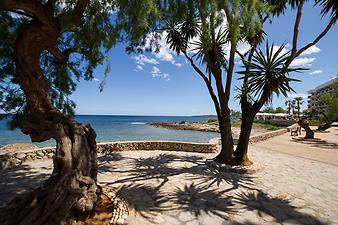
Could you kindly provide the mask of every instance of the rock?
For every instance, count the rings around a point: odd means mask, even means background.
[[[0,153],[3,154],[9,153],[12,152],[18,152],[24,150],[28,150],[37,148],[38,147],[34,144],[30,143],[17,143],[15,144],[9,144],[4,146],[0,148]]]
[[[36,154],[37,156],[42,157],[45,155],[42,151],[37,151]]]
[[[22,153],[18,154],[17,153],[16,158],[17,158],[21,160],[25,158],[26,156],[26,154]]]

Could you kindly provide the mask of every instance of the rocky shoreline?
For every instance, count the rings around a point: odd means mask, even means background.
[[[209,132],[219,132],[219,130],[218,126],[213,124],[209,124],[197,122],[187,122],[181,121],[183,122],[171,122],[173,123],[165,122],[154,122],[148,123],[146,124],[154,126],[156,127],[169,129],[180,130],[191,130]]]

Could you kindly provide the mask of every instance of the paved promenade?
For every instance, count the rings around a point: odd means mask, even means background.
[[[270,150],[284,153],[317,161],[322,162],[333,165],[338,166],[338,127],[332,127],[323,133],[317,132],[316,131],[314,140],[305,140],[301,138],[306,134],[303,130],[302,134],[298,137],[291,137],[289,133],[284,134],[267,140],[262,142],[254,143],[253,145],[262,149]]]
[[[99,181],[102,186],[108,185],[116,189],[120,195],[127,201],[131,210],[127,222],[133,225],[159,224],[164,225],[174,224],[191,225],[199,224],[208,225],[219,225],[223,224],[240,225],[267,224],[338,224],[338,167],[319,162],[270,151],[250,146],[250,157],[256,164],[247,171],[240,170],[234,171],[230,170],[225,167],[218,167],[213,163],[205,163],[206,159],[213,158],[213,154],[155,151],[122,152],[99,157]],[[21,166],[4,171],[0,171],[0,205],[2,205],[17,193],[22,193],[37,186],[43,179],[47,178],[52,168],[52,162],[49,160],[32,162]]]

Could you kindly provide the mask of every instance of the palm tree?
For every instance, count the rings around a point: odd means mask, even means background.
[[[296,105],[295,108],[297,110],[297,114],[299,120],[300,118],[300,107],[304,102],[305,101],[301,101],[304,99],[300,96],[294,98],[295,104]]]
[[[201,76],[207,87],[210,95],[213,101],[218,118],[222,145],[220,155],[214,159],[219,162],[230,164],[234,164],[233,155],[233,143],[230,119],[230,110],[228,106],[230,91],[230,86],[223,89],[222,69],[227,70],[227,83],[231,83],[231,76],[232,72],[229,72],[225,66],[226,62],[225,58],[225,54],[223,50],[228,42],[226,31],[220,29],[217,34],[212,24],[207,24],[208,22],[204,21],[204,26],[188,18],[186,21],[176,24],[169,28],[166,40],[169,48],[179,54],[183,54],[197,73]],[[188,42],[196,36],[199,40],[192,44],[196,47],[193,49],[194,55],[190,56],[188,52]],[[206,73],[199,69],[195,62],[197,61],[206,66]],[[216,90],[214,90],[212,83],[214,79],[216,83]],[[216,19],[211,15],[210,20]],[[205,30],[205,26],[208,26],[208,31]]]
[[[231,164],[235,163],[233,155],[233,143],[230,119],[230,109],[228,105],[231,91],[231,84],[235,66],[235,58],[238,42],[245,36],[249,36],[260,27],[259,22],[256,21],[257,12],[263,9],[263,4],[258,0],[254,7],[246,1],[238,0],[233,0],[226,3],[216,4],[216,1],[195,1],[199,4],[194,14],[198,14],[198,22],[194,22],[193,17],[188,14],[185,21],[178,21],[178,23],[171,25],[168,30],[167,43],[172,50],[179,54],[183,54],[196,72],[203,80],[207,87],[215,108],[218,118],[221,137],[221,149],[220,153],[215,159],[215,161]],[[202,71],[196,63],[196,61],[205,66],[206,70]],[[226,55],[226,47],[230,47],[229,55]],[[189,40],[194,48],[189,50]],[[192,49],[194,54],[190,56],[191,52],[187,52]],[[226,22],[227,26],[222,26],[222,22]],[[198,40],[192,42],[193,38]],[[234,4],[227,4],[232,1]]]
[[[287,114],[289,114],[290,116],[291,112],[291,108],[292,102],[291,100],[287,100],[285,103],[285,105],[287,108]]]
[[[315,38],[308,43],[302,46],[298,46],[299,28],[302,16],[303,6],[306,0],[267,0],[266,3],[269,4],[270,12],[268,15],[260,15],[260,19],[263,25],[273,17],[278,16],[283,14],[288,6],[292,8],[296,9],[296,13],[292,36],[291,46],[291,50],[287,59],[284,63],[284,69],[280,73],[286,73],[292,62],[295,59],[311,47],[315,45],[326,35],[336,22],[338,13],[337,0],[315,0],[315,4],[321,6],[322,8],[321,12],[323,16],[329,13],[331,17],[327,25]],[[240,101],[242,112],[242,124],[244,120],[244,123],[249,112],[253,111],[253,112],[257,111],[258,102],[262,101],[258,99],[254,99],[252,94],[249,89],[248,77],[244,74],[243,85],[241,89]],[[245,74],[246,74],[250,74],[251,67],[251,63],[253,59],[253,55],[256,53],[265,34],[263,29],[256,30],[256,39],[252,41],[248,40],[247,41],[250,45],[250,50],[242,54],[237,52],[241,59],[245,68]],[[235,153],[237,161],[246,160],[247,158],[247,146],[250,133],[247,130],[241,129],[241,134],[243,131],[243,139],[240,139]],[[290,112],[292,105],[292,100],[290,103]],[[255,115],[249,115],[253,118]]]
[[[296,105],[296,101],[294,98],[292,101],[291,99],[291,104],[292,114],[294,117],[295,113]]]
[[[244,75],[239,79],[246,79],[246,86],[242,87],[240,95],[244,95],[249,96],[250,101],[246,107],[242,102],[242,120],[240,137],[235,154],[238,161],[244,161],[249,162],[247,154],[249,140],[254,118],[258,111],[266,104],[272,101],[273,94],[287,96],[290,92],[294,91],[290,85],[291,82],[300,80],[288,77],[291,72],[298,72],[304,69],[300,68],[285,68],[285,63],[289,58],[287,53],[282,53],[285,48],[285,44],[281,45],[276,51],[272,44],[271,48],[267,42],[265,53],[261,50],[256,50],[251,62],[244,62],[244,70],[237,73]],[[246,67],[250,67],[250,71],[246,70]]]

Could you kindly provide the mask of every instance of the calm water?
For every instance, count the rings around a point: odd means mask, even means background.
[[[172,122],[187,121],[191,122],[206,121],[207,117],[193,117],[171,116],[107,116],[79,115],[74,118],[81,123],[90,123],[97,133],[97,142],[119,141],[140,140],[165,140],[180,141],[201,142],[199,143],[207,142],[212,138],[220,136],[216,133],[212,132],[205,132],[181,130],[170,130],[161,128],[157,128],[144,123],[149,122]],[[7,144],[16,143],[29,143],[30,141],[29,136],[23,134],[18,130],[11,131],[7,129],[7,120],[0,120],[0,147],[1,147]],[[55,141],[49,141],[36,144],[41,147],[55,145]]]

